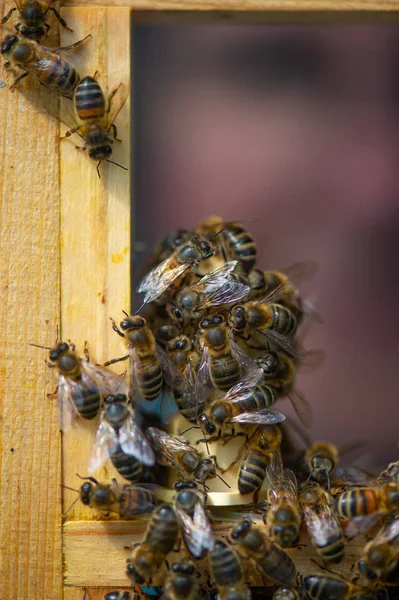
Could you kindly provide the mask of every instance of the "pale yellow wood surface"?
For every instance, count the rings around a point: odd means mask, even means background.
[[[46,351],[28,346],[28,342],[50,344],[54,341],[56,326],[60,321],[60,261],[58,144],[59,124],[37,108],[49,93],[35,82],[24,79],[14,93],[7,87],[0,87],[0,241],[1,249],[0,272],[0,357],[1,455],[0,528],[1,552],[0,599],[52,600],[62,597],[62,582],[60,475],[61,443],[56,402],[45,395],[55,386],[54,377],[45,364]],[[0,80],[10,83],[14,78],[1,67]]]
[[[116,588],[128,585],[128,581],[125,575],[126,558],[130,556],[130,550],[124,547],[141,540],[144,529],[143,523],[114,521],[109,523],[88,521],[66,523],[64,533],[65,571],[65,582],[67,586],[88,587],[97,587],[103,585],[113,586]],[[321,562],[304,531],[300,542],[307,545],[298,549],[288,550],[295,563],[299,572],[304,575],[317,572],[317,567],[311,562],[310,557]],[[338,570],[349,569],[358,559],[365,542],[364,536],[359,536],[347,544],[345,559],[339,566]],[[247,576],[253,585],[263,585],[252,563],[247,562]],[[215,523],[214,530],[217,535],[225,535],[228,530],[228,525]],[[201,570],[207,570],[207,560],[199,562]],[[175,556],[172,552],[168,557],[168,562],[172,564]],[[163,571],[160,580],[153,583],[162,584],[165,571]]]
[[[125,355],[124,341],[111,329],[110,315],[119,321],[122,316],[122,309],[130,311],[130,173],[104,162],[100,167],[101,179],[97,177],[96,162],[73,146],[82,144],[81,138],[76,135],[61,143],[61,302],[63,336],[72,340],[80,351],[87,339],[92,360],[101,363],[112,357]],[[90,9],[76,8],[62,11],[74,34],[63,33],[62,43],[67,44],[73,39],[79,39],[88,33],[94,35],[83,51],[84,65],[81,75],[100,73],[99,81],[103,89],[110,91],[121,82],[130,86],[130,9]],[[88,462],[98,421],[90,423],[77,419],[71,429],[63,437],[63,482],[73,488],[81,483],[75,475],[87,476]],[[114,144],[115,152],[111,158],[130,168],[129,144],[130,140],[130,104],[129,99],[115,121],[122,144]],[[86,513],[80,502],[68,515],[68,519],[81,518]],[[64,506],[69,506],[77,494],[66,490]],[[127,369],[127,363],[120,363],[119,372]]]
[[[159,11],[164,10],[223,11],[310,11],[392,11],[399,10],[399,0],[181,0],[94,0],[67,0],[64,5],[71,6],[91,6],[95,4],[99,6],[128,6],[134,9],[145,9]]]

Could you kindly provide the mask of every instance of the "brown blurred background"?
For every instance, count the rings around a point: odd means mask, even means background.
[[[399,304],[398,260],[399,240],[399,26],[251,26],[211,25],[145,25],[135,27],[135,162],[134,169],[135,203],[134,241],[139,251],[143,246],[147,251],[135,253],[133,267],[135,275],[156,241],[166,232],[177,227],[190,228],[209,214],[219,214],[226,220],[244,220],[258,243],[261,268],[282,268],[300,260],[315,259],[320,266],[316,276],[300,288],[315,305],[324,322],[313,325],[305,340],[305,348],[323,348],[326,352],[325,364],[314,373],[299,377],[298,385],[313,405],[314,423],[310,434],[313,440],[324,438],[341,445],[358,439],[366,442],[364,453],[357,454],[357,465],[381,464],[398,458]],[[286,399],[277,408],[289,412]]]

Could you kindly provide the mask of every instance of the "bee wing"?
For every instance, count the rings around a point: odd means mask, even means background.
[[[378,533],[375,540],[379,542],[387,542],[393,544],[399,544],[399,516],[396,516],[393,521],[384,526]]]
[[[319,512],[317,512],[305,505],[303,507],[307,529],[312,539],[317,546],[324,546],[327,540],[330,536],[338,534],[342,531],[338,520],[327,503],[325,496],[323,496],[323,504]]]
[[[198,368],[195,384],[194,394],[196,401],[196,410],[197,414],[202,408],[205,403],[211,384],[209,368],[210,366],[210,357],[208,347],[204,346],[202,353],[200,362]]]
[[[119,113],[125,104],[129,95],[129,86],[127,86],[121,82],[115,89],[111,91],[108,97],[108,103],[107,124],[108,132],[110,129],[112,124],[113,124]]]
[[[255,378],[258,374],[259,369],[255,362],[241,349],[231,336],[229,341],[232,354],[239,364],[240,366],[241,377],[243,378],[252,373]]]
[[[189,551],[192,556],[197,559],[203,558],[206,552],[213,549],[215,541],[211,526],[201,502],[197,502],[194,509],[194,515],[193,519],[183,511],[180,509],[176,509],[182,523],[183,533],[183,537]]]
[[[260,369],[254,369],[256,370],[251,370],[236,384],[229,389],[227,393],[223,396],[222,400],[227,400],[233,403],[244,400],[252,395],[256,386],[262,377],[264,372]]]
[[[312,426],[312,411],[311,407],[309,403],[306,399],[299,391],[295,390],[291,390],[285,393],[290,401],[301,424],[308,428]]]
[[[77,414],[72,399],[73,387],[77,386],[75,382],[67,380],[61,373],[58,380],[58,395],[60,415],[61,429],[63,432],[67,432],[70,428]]]
[[[151,445],[141,430],[135,422],[133,417],[131,414],[125,421],[119,431],[119,442],[123,451],[127,454],[135,457],[143,464],[147,466],[153,466],[155,463],[155,456]]]
[[[184,273],[189,268],[189,264],[182,264],[175,268],[170,268],[173,263],[174,265],[174,257],[173,255],[151,270],[143,279],[138,288],[139,293],[145,293],[144,300],[144,304],[154,300],[164,292],[165,292],[175,279]]]
[[[210,290],[215,287],[218,288],[221,284],[225,282],[228,277],[234,269],[238,263],[238,261],[229,261],[217,268],[202,277],[200,281],[189,287],[189,290],[200,290],[204,289],[206,290]]]
[[[149,428],[145,431],[151,436],[149,440],[154,450],[158,453],[158,451],[164,454],[167,459],[174,462],[174,452],[181,450],[188,450],[192,451],[193,449],[189,444],[185,443],[179,439],[163,431],[156,428]]]
[[[260,329],[259,331],[267,337],[278,346],[284,350],[288,354],[296,358],[303,360],[307,359],[307,354],[302,349],[298,348],[296,344],[290,339],[276,331],[267,329]]]
[[[190,360],[188,360],[180,384],[180,389],[183,389],[185,394],[186,410],[187,418],[190,420],[196,419],[198,411],[198,407],[197,398],[195,394],[195,376],[193,366]],[[173,398],[172,398],[174,406],[173,414],[177,414],[178,410],[177,406]],[[170,418],[170,413],[165,420],[163,413],[162,413],[163,422],[167,422]],[[190,410],[188,411],[189,406],[190,406]]]
[[[198,289],[202,294],[198,309],[201,310],[210,306],[221,305],[239,301],[249,294],[250,289],[249,286],[243,284],[233,279],[229,279],[228,277],[237,264],[237,261],[230,261],[217,268],[201,279],[199,283],[195,284],[191,289]]]
[[[84,360],[80,359],[80,363],[82,370],[82,380],[88,380],[95,381],[102,396],[119,393],[128,395],[129,389],[128,383],[125,372],[121,374],[117,374],[103,366],[91,363]]]
[[[334,487],[345,485],[346,486],[370,486],[376,484],[375,480],[374,480],[372,475],[359,468],[355,466],[347,467],[343,467],[339,466],[334,469],[333,475],[331,479],[331,485]]]
[[[261,299],[257,301],[257,304],[268,303],[276,303],[285,296],[289,293],[291,293],[295,291],[294,287],[291,283],[287,281],[282,283]]]
[[[267,425],[279,423],[285,420],[285,415],[276,411],[266,409],[253,413],[243,413],[232,418],[230,422],[240,423],[241,424],[250,424]]]
[[[161,363],[163,370],[164,380],[168,386],[172,389],[182,383],[183,377],[181,373],[175,364],[170,358],[166,352],[159,346],[157,346],[157,355]]]
[[[316,349],[314,350],[306,351],[306,356],[304,360],[300,362],[299,367],[302,371],[312,371],[316,369],[322,365],[325,359],[326,354],[324,350],[320,349]]]
[[[309,260],[295,263],[291,265],[286,268],[281,270],[281,273],[285,274],[291,283],[298,285],[303,281],[310,278],[314,276],[318,269],[318,264],[314,261]]]
[[[350,539],[352,539],[358,535],[365,532],[378,522],[381,516],[379,512],[375,512],[365,516],[357,517],[353,518],[345,528],[345,535]]]
[[[101,466],[109,459],[109,450],[118,444],[118,436],[115,430],[108,422],[102,419],[96,433],[91,455],[89,462],[89,473],[91,474],[96,473]]]

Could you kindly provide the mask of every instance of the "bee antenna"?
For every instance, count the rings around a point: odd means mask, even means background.
[[[63,514],[64,518],[70,511],[79,499],[79,496],[78,496],[69,507],[65,513]]]
[[[106,162],[113,164],[117,166],[126,171],[130,170],[129,169],[115,162],[108,159],[106,159]],[[101,160],[97,167],[97,170],[99,166],[101,162]]]
[[[101,177],[100,173],[99,168],[101,164],[102,160],[100,160],[97,165],[96,168],[99,179],[101,179]]]
[[[208,239],[210,240],[212,240],[216,237],[226,229],[226,227],[224,227],[212,236]]]
[[[70,487],[63,484],[60,484],[60,487],[70,490],[75,492],[80,493],[80,491]]]
[[[49,350],[53,349],[50,347],[48,347],[32,343],[29,343],[28,345],[44,349]]]
[[[231,489],[231,486],[218,474],[216,474],[217,477],[230,489]]]
[[[179,433],[179,435],[183,435],[187,432],[193,429],[202,429],[198,426],[192,426],[183,431]]]
[[[56,344],[58,343],[59,333],[59,327],[57,322],[56,329]]]
[[[77,473],[75,474],[82,480],[88,480],[97,485],[99,485],[99,482],[93,477],[82,477]]]
[[[133,314],[135,315],[138,314],[145,305],[145,301]]]
[[[123,314],[127,317],[129,317],[129,314],[124,310],[122,310]]]

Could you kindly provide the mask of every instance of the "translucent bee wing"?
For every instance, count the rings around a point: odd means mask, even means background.
[[[276,424],[284,421],[286,417],[281,413],[267,409],[253,413],[243,413],[232,418],[230,422],[234,423],[247,424],[252,424],[265,425]]]
[[[121,82],[115,89],[111,91],[108,97],[107,127],[108,132],[118,115],[121,110],[125,104],[129,95],[130,87]]]
[[[179,382],[179,389],[184,391],[185,401],[186,406],[185,410],[188,420],[194,420],[197,415],[198,407],[197,398],[195,394],[195,378],[193,366],[190,360],[188,360],[183,374],[181,382]],[[172,395],[169,395],[167,400],[162,399],[162,420],[167,423],[173,415],[179,411],[175,401]],[[164,417],[164,411],[169,408],[169,413]],[[173,405],[173,411],[171,410]]]
[[[317,546],[324,546],[330,536],[341,534],[341,528],[337,519],[332,513],[327,513],[318,514],[305,505],[302,510],[304,510],[306,526],[309,534],[312,539]]]
[[[290,339],[276,331],[267,329],[260,329],[259,331],[267,337],[278,346],[282,349],[288,354],[296,358],[303,360],[307,359],[307,354],[302,349],[298,348],[294,342]]]
[[[204,346],[202,353],[200,362],[198,368],[195,384],[194,394],[196,401],[196,414],[201,411],[205,403],[210,387],[211,389],[210,368],[210,357],[208,347]]]
[[[230,274],[234,269],[238,261],[231,261],[224,264],[203,277],[200,282],[188,289],[193,290],[198,290],[202,299],[197,307],[200,310],[212,306],[227,304],[237,302],[247,296],[250,290],[249,286],[243,284],[229,277]]]
[[[82,379],[86,382],[95,382],[102,396],[112,395],[118,393],[128,395],[129,388],[126,376],[126,373],[121,374],[117,374],[103,366],[91,363],[81,359],[80,363],[82,370]]]
[[[289,398],[297,416],[303,426],[310,428],[312,425],[312,411],[311,407],[309,403],[306,399],[299,391],[295,390],[291,390],[288,392],[286,392],[286,396]]]
[[[359,468],[355,466],[347,467],[343,467],[339,466],[334,469],[333,474],[331,478],[331,485],[334,487],[345,485],[346,486],[363,486],[378,485],[372,475]]]
[[[109,459],[109,450],[118,444],[118,435],[114,428],[109,423],[102,418],[96,433],[88,468],[90,474],[96,473],[99,468]]]
[[[304,360],[300,362],[299,367],[302,371],[312,371],[320,367],[324,362],[326,354],[324,350],[320,349],[316,349],[314,350],[306,351],[306,356]]]
[[[295,288],[291,283],[287,281],[282,283],[261,299],[257,301],[257,304],[266,304],[277,303],[281,299],[285,297],[289,293],[295,292]]]
[[[153,301],[164,292],[165,292],[175,279],[184,273],[189,268],[189,264],[184,264],[177,266],[179,267],[172,268],[175,259],[174,254],[149,272],[143,279],[139,285],[138,290],[139,293],[145,293],[144,301],[145,303]]]
[[[215,540],[211,526],[202,504],[199,500],[195,505],[193,519],[183,511],[180,509],[176,509],[183,526],[183,537],[189,551],[192,556],[197,559],[200,559],[204,557],[208,550],[212,550],[215,544]]]
[[[263,375],[263,371],[260,369],[250,370],[238,383],[231,387],[225,395],[220,400],[227,401],[225,400],[235,403],[246,399],[251,396],[254,392],[254,390],[261,379]]]
[[[197,291],[201,291],[201,289],[210,290],[215,287],[218,288],[220,284],[225,282],[228,277],[232,272],[239,262],[236,261],[229,261],[202,277],[201,280],[188,288],[190,290]]]
[[[153,466],[155,463],[155,456],[151,445],[141,430],[135,422],[131,414],[125,421],[119,431],[119,442],[124,452],[129,455],[133,456],[143,464],[147,466]]]
[[[58,395],[60,415],[61,429],[63,432],[67,432],[73,424],[77,413],[72,399],[73,387],[79,387],[74,382],[66,379],[63,375],[59,374],[58,385]]]
[[[399,516],[396,515],[393,521],[383,526],[383,527],[378,533],[374,541],[383,542],[387,542],[391,544],[399,545]]]
[[[157,355],[161,363],[163,370],[164,376],[164,380],[168,386],[168,387],[172,389],[182,383],[183,377],[181,373],[175,364],[161,347],[157,345]]]
[[[378,522],[381,516],[379,512],[374,512],[374,513],[364,516],[357,517],[353,518],[345,528],[345,534],[350,540],[360,534],[365,532]]]
[[[243,378],[252,373],[254,377],[257,377],[259,369],[255,362],[241,349],[231,336],[229,341],[232,354],[239,364],[240,368],[241,378]]]
[[[292,284],[298,285],[303,281],[312,278],[316,273],[318,269],[318,264],[314,261],[309,260],[295,263],[280,271],[289,279]]]
[[[155,452],[157,462],[162,462],[162,454],[170,462],[174,463],[174,454],[178,451],[184,450],[192,452],[196,450],[188,444],[173,436],[165,432],[154,427],[146,429],[146,434]]]

